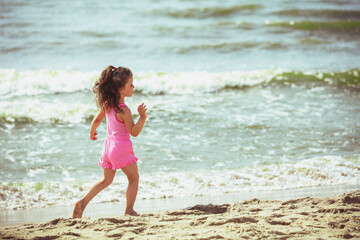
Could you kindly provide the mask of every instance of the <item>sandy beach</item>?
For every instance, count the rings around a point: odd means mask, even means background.
[[[333,197],[322,198],[306,197],[283,201],[277,200],[261,200],[256,198],[232,204],[212,205],[197,205],[184,209],[172,211],[162,211],[144,214],[139,217],[124,216],[103,218],[85,218],[81,219],[61,218],[41,223],[29,223],[18,225],[4,226],[0,227],[0,239],[115,239],[360,239],[360,190],[351,192]]]

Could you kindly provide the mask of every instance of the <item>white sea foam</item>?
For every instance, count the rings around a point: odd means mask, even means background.
[[[16,72],[15,70],[4,69],[0,69],[0,107],[0,122],[39,122],[52,123],[56,122],[71,123],[80,123],[92,118],[96,113],[97,109],[92,99],[93,95],[91,91],[93,84],[99,76],[99,72],[80,72],[44,70]],[[214,92],[227,87],[234,87],[253,86],[270,80],[273,75],[282,72],[279,70],[275,71],[269,70],[261,70],[257,71],[232,72],[218,73],[199,72],[179,73],[159,73],[155,72],[141,73],[135,73],[135,85],[137,90],[145,94],[163,94],[190,95]],[[84,92],[81,100],[77,94],[77,92]],[[70,93],[75,95],[67,96],[61,95]]]
[[[255,70],[253,71],[238,71],[218,73],[200,72],[174,73],[140,73],[136,78],[136,85],[143,93],[158,94],[194,94],[215,92],[225,88],[238,88],[255,86],[270,81],[273,76],[282,72],[281,70]]]
[[[317,158],[308,159],[295,163],[286,162],[263,165],[256,163],[252,166],[234,169],[172,172],[161,172],[150,174],[141,174],[141,179],[138,198],[146,199],[188,197],[217,195],[227,193],[234,193],[244,191],[254,191],[271,190],[292,189],[317,186],[330,186],[355,185],[360,183],[359,167],[360,157],[325,156]],[[69,181],[65,182],[25,183],[19,184],[1,182],[1,198],[0,205],[1,209],[11,209],[41,207],[51,205],[67,205],[71,202],[82,197],[99,176],[95,176],[86,182],[77,182]],[[108,202],[124,200],[127,181],[125,176],[121,175],[110,187],[102,192],[93,202]],[[65,176],[72,179],[67,172]]]
[[[0,113],[0,122],[52,122],[78,123],[86,121],[92,118],[96,113],[96,107],[93,101],[92,87],[99,76],[99,72],[52,71],[48,70],[26,71],[18,72],[8,69],[0,69]],[[217,73],[213,72],[185,72],[169,73],[155,72],[135,73],[135,82],[136,90],[144,94],[159,95],[159,94],[172,95],[180,95],[184,96],[214,93],[230,89],[242,89],[248,87],[261,86],[272,81],[293,81],[287,77],[283,78],[282,74],[289,74],[278,68],[277,70],[266,70],[238,71]],[[275,96],[272,94],[267,94],[268,90],[264,89],[262,91],[267,103],[276,102],[281,98],[285,95]],[[324,83],[327,78],[322,73],[308,72],[309,76],[324,77]],[[287,111],[275,113],[286,117]],[[314,87],[314,91],[323,91],[322,87]],[[347,73],[355,76],[354,73],[358,73],[358,69]],[[299,74],[296,72],[290,72],[290,74]]]
[[[153,94],[189,94],[209,92],[213,92],[226,87],[234,87],[253,86],[270,80],[273,76],[282,72],[281,70],[256,70],[252,71],[224,72],[223,73],[193,72],[164,73],[158,72],[134,73],[136,89],[144,93]],[[99,76],[100,72],[87,72],[57,71],[45,70],[17,72],[9,69],[0,69],[0,95],[7,98],[17,96],[32,96],[42,94],[66,93],[80,91],[90,91],[94,83]]]
[[[91,72],[56,71],[48,70],[27,71],[17,72],[15,70],[7,69],[0,69],[0,96],[7,98],[17,96],[33,96],[41,94],[45,94],[66,93],[86,90],[90,90],[99,73]]]
[[[134,75],[136,90],[146,94],[173,94],[182,95],[208,93],[216,92],[225,89],[251,87],[267,83],[272,80],[287,81],[292,82],[291,75],[296,83],[297,76],[300,76],[306,80],[306,76],[311,81],[313,77],[322,79],[325,82],[328,78],[324,73],[318,72],[289,72],[279,69],[261,69],[259,70],[218,72],[135,72]],[[100,72],[55,71],[49,70],[25,71],[19,72],[9,69],[0,69],[0,94],[1,98],[5,99],[17,96],[34,96],[44,94],[55,94],[68,93],[82,91],[90,92],[94,83],[99,76]],[[358,81],[358,73],[360,70],[351,70],[344,73],[354,77],[348,84],[353,85]],[[340,79],[341,84],[347,84],[347,80]],[[290,76],[282,76],[283,73],[288,73]],[[335,77],[334,83],[340,81]],[[334,76],[334,73],[329,74]]]
[[[0,120],[3,122],[15,123],[18,122],[31,122],[54,123],[60,122],[65,123],[80,123],[85,121],[91,118],[96,114],[97,110],[95,103],[90,102],[87,104],[71,104],[55,105],[51,103],[39,103],[37,104],[24,102],[23,104],[13,105],[7,105],[3,104],[3,106],[0,111]]]

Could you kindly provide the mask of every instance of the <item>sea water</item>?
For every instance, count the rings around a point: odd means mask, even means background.
[[[13,1],[1,1],[0,73],[0,209],[5,210],[70,205],[85,194],[92,185],[102,177],[102,170],[97,164],[106,134],[105,120],[98,128],[98,141],[90,141],[89,134],[90,123],[97,112],[92,87],[103,68],[110,64],[130,67],[134,73],[135,93],[126,102],[137,120],[137,106],[144,101],[148,106],[148,119],[140,136],[132,139],[140,173],[139,199],[203,197],[228,193],[235,194],[249,192],[336,186],[360,186],[360,71],[359,66],[360,6],[357,1],[179,1],[166,2],[151,0],[142,0],[130,2],[108,1]],[[127,183],[126,177],[119,171],[112,185],[95,198],[94,202],[116,202],[124,200]]]

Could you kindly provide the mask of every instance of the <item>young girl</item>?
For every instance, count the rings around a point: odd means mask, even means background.
[[[115,176],[116,170],[121,169],[126,175],[129,181],[126,196],[126,204],[125,215],[131,215],[135,216],[139,215],[132,209],[137,195],[139,178],[137,164],[137,159],[134,154],[130,138],[130,134],[135,137],[140,133],[145,123],[147,117],[146,112],[146,105],[142,104],[138,106],[138,110],[140,117],[135,125],[134,123],[131,111],[124,103],[125,97],[131,97],[134,89],[133,80],[133,75],[130,69],[123,67],[116,68],[112,66],[108,66],[102,72],[99,80],[94,83],[93,91],[96,96],[96,103],[100,110],[92,122],[90,130],[90,140],[97,140],[96,134],[96,129],[102,121],[105,115],[107,122],[107,136],[103,146],[102,155],[99,161],[99,165],[103,168],[103,179],[95,184],[82,199],[76,202],[73,214],[73,218],[81,218],[84,210],[89,202],[101,191],[111,184]]]

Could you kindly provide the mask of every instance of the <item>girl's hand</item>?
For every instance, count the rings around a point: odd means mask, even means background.
[[[96,139],[97,141],[97,136],[96,138],[97,133],[94,131],[95,132],[90,132],[90,139],[95,141]]]
[[[138,106],[138,112],[140,116],[140,118],[142,118],[146,119],[147,117],[146,111],[147,111],[146,105],[143,103],[142,104]]]

